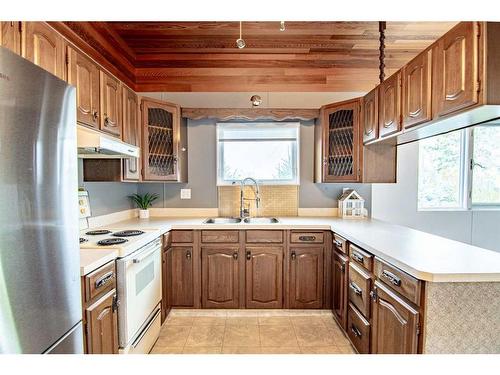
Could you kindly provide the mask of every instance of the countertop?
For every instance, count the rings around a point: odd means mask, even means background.
[[[330,230],[344,237],[351,242],[396,266],[411,275],[421,280],[435,282],[473,282],[500,281],[500,253],[409,228],[372,219],[357,220],[328,217],[287,217],[279,218],[280,223],[272,224],[203,224],[204,218],[151,217],[150,219],[132,219],[112,224],[113,227],[143,229],[153,229],[159,235],[173,229],[315,229]]]
[[[83,276],[97,269],[103,265],[115,259],[118,255],[118,251],[111,249],[80,249],[80,275]]]

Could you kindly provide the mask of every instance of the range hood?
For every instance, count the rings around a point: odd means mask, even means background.
[[[140,151],[139,147],[125,143],[113,137],[85,127],[77,124],[77,136],[78,158],[90,158],[94,159],[98,158],[107,159],[113,159],[139,157]]]

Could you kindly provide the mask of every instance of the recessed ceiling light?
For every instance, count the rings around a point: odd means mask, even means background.
[[[285,26],[285,21],[281,21],[280,24],[280,30],[281,32],[285,31],[286,27]]]

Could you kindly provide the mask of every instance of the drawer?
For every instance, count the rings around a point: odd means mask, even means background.
[[[340,251],[345,254],[348,254],[347,245],[347,240],[342,237],[334,233],[333,236],[333,246]]]
[[[234,230],[233,231],[221,230],[203,230],[201,236],[201,241],[204,243],[239,243],[239,232]]]
[[[347,318],[347,333],[352,343],[360,354],[370,354],[370,324],[355,307],[350,303],[348,307]]]
[[[358,264],[363,267],[370,272],[373,270],[373,255],[350,243],[349,244],[349,256],[352,261],[357,264]]]
[[[169,248],[171,244],[172,240],[172,237],[171,232],[168,232],[163,235],[163,249],[165,250]]]
[[[116,286],[116,278],[115,263],[116,262],[112,261],[94,271],[84,276],[85,290],[85,302],[90,301],[103,294],[115,288]]]
[[[246,230],[246,243],[283,243],[283,231],[265,230]]]
[[[393,266],[375,257],[374,269],[374,273],[377,278],[410,301],[418,305],[420,304],[421,290],[422,288],[421,281]]]
[[[356,265],[349,261],[349,273],[348,292],[349,300],[365,317],[370,318],[370,297],[371,285],[372,281],[370,275],[362,268]]]
[[[321,245],[324,241],[324,233],[322,232],[291,232],[290,237],[290,242],[293,243],[311,243],[316,244],[321,243]]]
[[[193,231],[189,230],[175,230],[170,232],[171,234],[171,242],[176,243],[192,243],[193,241],[194,236]]]

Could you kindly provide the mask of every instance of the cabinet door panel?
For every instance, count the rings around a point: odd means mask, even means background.
[[[283,291],[283,247],[247,247],[245,255],[246,257],[246,308],[282,308],[283,304]]]
[[[202,248],[202,308],[238,308],[239,300],[239,251],[238,247],[229,247],[225,248]]]
[[[172,281],[171,302],[173,307],[194,307],[195,303],[194,298],[194,271],[195,273],[194,260],[193,247],[172,247],[171,264]]]
[[[363,101],[363,140],[365,143],[378,139],[378,87],[364,96]]]
[[[347,305],[348,297],[347,293],[348,283],[348,257],[340,252],[333,250],[333,265],[332,278],[333,282],[332,289],[333,294],[332,299],[333,300],[332,309],[334,315],[341,326],[345,329],[347,321]]]
[[[116,297],[116,290],[113,290],[93,305],[86,310],[87,328],[87,346],[88,354],[114,354],[118,353],[118,339],[117,316],[114,300]]]
[[[0,45],[18,54],[21,54],[21,43],[20,22],[14,21],[4,21],[0,23],[1,28],[0,33]]]
[[[91,60],[71,47],[68,47],[68,83],[76,87],[77,113],[77,121],[93,128],[98,129],[100,116],[99,109],[99,71],[97,65]]]
[[[431,71],[432,51],[429,50],[420,54],[403,68],[403,79],[402,83],[403,89],[403,115],[402,120],[404,128],[408,128],[432,120],[431,109]]]
[[[121,138],[122,128],[122,108],[121,85],[120,81],[106,73],[102,71],[100,73],[100,106],[102,114],[100,124],[100,130]]]
[[[64,40],[60,34],[59,34],[44,22],[25,22],[23,29],[23,56],[35,64],[55,75],[61,79],[65,79],[65,61]]]
[[[374,289],[377,294],[376,301],[373,302],[372,343],[372,352],[376,354],[413,354],[417,353],[418,343],[418,334],[419,312],[403,300],[396,294],[376,280]]]
[[[478,83],[479,75],[478,52],[478,27],[476,22],[462,22],[441,38],[434,49],[435,63],[433,70],[434,84],[433,90],[435,117],[443,116],[478,103]]]
[[[307,247],[309,248],[290,248],[290,290],[289,303],[291,308],[322,308],[323,294],[323,248]]]
[[[138,118],[138,98],[135,92],[125,86],[122,86],[123,122],[123,141],[130,144],[140,147],[141,144],[140,139],[140,130]],[[140,158],[127,158],[123,160],[123,179],[130,180],[139,180],[141,175],[140,170]]]
[[[391,135],[401,130],[401,72],[397,72],[390,77],[379,86],[379,136],[383,137]]]

